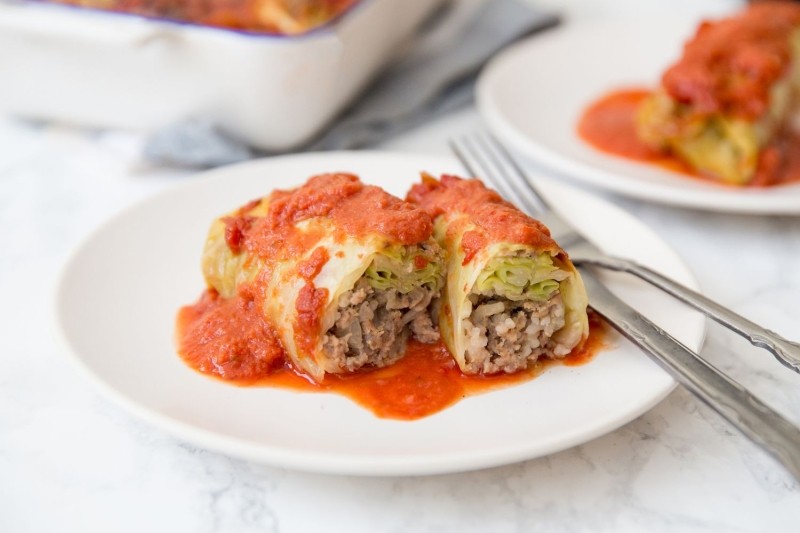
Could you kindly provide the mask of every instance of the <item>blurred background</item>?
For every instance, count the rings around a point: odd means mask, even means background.
[[[4,130],[11,135],[8,128],[57,127],[97,135],[116,132],[140,162],[181,167],[211,167],[257,156],[292,151],[368,147],[471,103],[471,85],[480,69],[497,51],[524,36],[578,20],[682,14],[690,18],[730,11],[742,3],[731,0],[610,0],[593,2],[576,0],[219,0],[57,0],[47,1],[1,0],[0,13],[0,116],[5,117]]]

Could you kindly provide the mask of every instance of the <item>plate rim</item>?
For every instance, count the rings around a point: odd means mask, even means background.
[[[507,118],[493,95],[493,86],[500,70],[506,68],[548,40],[584,38],[590,32],[613,32],[630,25],[623,22],[604,20],[587,21],[583,20],[552,29],[547,35],[529,37],[509,47],[494,57],[480,73],[476,86],[476,105],[479,113],[492,133],[523,155],[574,182],[585,184],[597,190],[602,190],[653,203],[705,211],[751,215],[800,215],[800,183],[764,189],[736,189],[699,181],[691,185],[697,189],[680,187],[680,180],[687,179],[665,169],[660,169],[665,177],[676,180],[678,186],[649,182],[634,175],[637,167],[653,169],[647,165],[593,149],[596,154],[617,162],[623,162],[631,165],[631,173],[619,173],[587,163],[577,162],[558,151],[529,138]],[[687,20],[675,17],[658,18],[644,17],[635,19],[637,26],[673,24],[687,26]],[[674,48],[677,54],[683,43],[677,36]],[[792,195],[778,194],[788,189],[797,194]],[[536,71],[541,77],[541,71],[529,67],[530,72]],[[627,82],[620,81],[619,87],[623,88]],[[575,135],[576,140],[591,148]]]
[[[445,460],[438,454],[358,457],[295,450],[258,443],[200,428],[138,403],[136,399],[119,391],[85,363],[70,339],[60,315],[61,304],[66,286],[65,282],[82,253],[105,228],[158,198],[193,188],[201,181],[224,181],[230,171],[268,164],[279,157],[258,159],[205,171],[189,177],[189,181],[168,186],[135,201],[100,222],[77,243],[62,263],[53,287],[50,309],[50,323],[61,352],[70,362],[72,367],[104,396],[130,414],[176,438],[208,450],[270,466],[323,474],[367,476],[405,476],[434,475],[470,471],[510,464],[545,456],[574,447],[616,430],[650,410],[673,391],[678,384],[667,374],[668,381],[662,390],[621,417],[615,416],[579,428],[542,445],[540,441],[496,447],[488,454],[480,449],[452,454]],[[434,166],[445,168],[454,166],[455,158],[447,156],[387,151],[335,151],[279,156],[282,161],[293,159],[323,159],[331,157],[351,157],[380,160],[391,158],[437,162]],[[668,248],[686,272],[692,288],[698,289],[697,279],[679,254],[648,227],[636,221]],[[635,217],[616,205],[580,190],[581,196],[586,196],[625,217],[635,221]],[[695,348],[700,350],[705,339],[707,323],[704,319]]]

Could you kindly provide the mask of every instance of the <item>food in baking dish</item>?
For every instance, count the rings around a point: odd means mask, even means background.
[[[655,149],[672,153],[701,173],[732,185],[746,185],[752,182],[758,173],[774,173],[781,162],[781,154],[776,139],[788,127],[797,102],[797,91],[800,86],[800,4],[771,1],[754,3],[736,15],[719,21],[702,23],[693,37],[686,43],[681,58],[663,73],[660,87],[640,105],[637,118],[638,132],[642,140]]]
[[[414,186],[407,198],[426,209],[434,219],[434,235],[446,254],[447,276],[439,313],[439,324],[444,342],[463,372],[470,374],[510,373],[526,368],[540,357],[562,358],[586,340],[589,333],[587,314],[587,297],[579,274],[565,253],[551,237],[546,227],[520,211],[475,179],[464,179],[445,175],[439,180],[424,174],[422,183]]]
[[[129,13],[144,16],[247,31],[289,34],[298,34],[322,25],[339,15],[358,0],[47,0],[53,2],[74,5],[90,8]]]

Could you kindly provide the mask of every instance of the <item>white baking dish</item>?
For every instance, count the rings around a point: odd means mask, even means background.
[[[108,127],[149,131],[189,117],[209,117],[230,133],[264,150],[288,150],[308,140],[348,103],[442,0],[362,0],[334,23],[301,36],[259,35],[56,5],[24,2],[0,3],[0,112],[93,127]]]

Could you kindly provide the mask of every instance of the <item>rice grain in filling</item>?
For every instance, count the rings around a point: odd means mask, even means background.
[[[488,374],[502,372],[511,373],[522,370],[542,356],[561,358],[570,353],[571,348],[557,342],[551,337],[565,325],[565,312],[561,294],[557,292],[546,301],[513,301],[498,295],[489,296],[470,294],[469,298],[472,305],[472,311],[469,318],[463,321],[467,341],[466,354],[466,364],[468,372]]]

